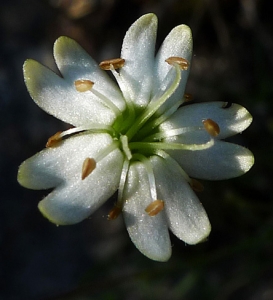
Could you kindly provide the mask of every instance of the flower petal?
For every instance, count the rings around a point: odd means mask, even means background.
[[[51,222],[61,225],[65,225],[77,223],[86,218],[110,197],[112,196],[118,187],[124,158],[119,149],[113,151],[105,157],[97,162],[96,167],[91,174],[82,181],[81,177],[83,161],[87,157],[95,158],[98,154],[99,150],[103,150],[106,146],[110,144],[111,138],[106,134],[89,134],[69,138],[61,146],[43,151],[23,163],[20,168],[18,179],[21,184],[30,188],[47,188],[59,185],[48,196],[41,201],[38,206],[43,215],[48,218]],[[82,151],[78,151],[80,145]]]
[[[81,171],[83,162],[87,157],[96,158],[100,152],[112,143],[112,138],[107,134],[86,134],[78,134],[62,141],[59,146],[44,149],[40,152],[23,162],[19,168],[18,175],[18,181],[23,186],[32,189],[47,189],[52,188],[68,180],[81,178]]]
[[[115,119],[115,116],[113,112],[99,101],[90,91],[80,93],[76,90],[74,85],[71,84],[64,79],[60,77],[50,70],[34,60],[27,60],[23,66],[25,81],[28,90],[32,98],[38,106],[50,114],[65,122],[66,122],[75,126],[82,126],[97,123],[95,124],[111,125]]]
[[[120,73],[126,84],[126,88],[129,90],[129,94],[131,99],[137,107],[144,107],[148,104],[152,87],[154,60],[154,53],[157,25],[157,17],[153,14],[147,14],[138,19],[129,29],[126,34],[122,45],[121,56],[125,61],[125,65],[121,68]]]
[[[191,62],[192,50],[192,36],[191,31],[189,27],[185,25],[179,25],[172,30],[165,39],[163,43],[156,56],[153,89],[152,95],[154,96],[164,92],[167,87],[166,84],[175,81],[175,75],[174,68],[165,61],[168,57],[177,56],[185,59],[189,62]],[[165,110],[166,106],[170,107],[183,98],[186,84],[189,73],[190,68],[187,70],[182,71],[182,78],[180,82],[179,86],[173,95],[169,99],[160,109],[158,112],[159,113]]]
[[[154,216],[150,216],[145,212],[145,208],[156,199],[151,198],[147,172],[143,164],[138,162],[131,165],[128,174],[126,186],[124,192],[124,198],[126,201],[123,208],[123,214],[128,232],[132,241],[139,250],[145,255],[151,259],[159,261],[167,261],[171,255],[171,247],[165,213],[163,211]]]
[[[211,228],[209,220],[203,206],[182,175],[179,169],[179,165],[170,165],[160,157],[153,156],[150,160],[151,160],[153,167],[157,186],[158,198],[164,201],[166,214],[170,229],[180,239],[189,244],[196,244],[206,239],[210,232]]]
[[[107,74],[107,73],[99,68],[97,64],[85,50],[74,40],[64,36],[58,38],[54,44],[54,57],[57,65],[61,73],[65,79],[67,81],[73,86],[75,81],[81,79],[85,79],[90,80],[95,83],[93,88],[102,93],[106,97],[112,101],[119,109],[124,110],[125,108],[125,103],[122,95],[118,87],[114,82]]]
[[[93,212],[113,195],[118,188],[121,172],[123,160],[123,156],[120,151],[116,149],[97,164],[96,168],[88,177],[83,180],[79,176],[68,181],[60,185],[41,201],[40,201],[38,206],[43,215],[48,218],[52,222],[61,225],[75,224],[89,217]]]
[[[246,129],[250,125],[252,121],[252,117],[248,111],[242,106],[237,104],[233,104],[227,107],[225,102],[209,102],[207,103],[200,103],[184,106],[179,109],[165,122],[160,125],[160,130],[165,130],[177,128],[200,126],[202,129],[203,125],[202,121],[207,119],[211,119],[219,125],[220,129],[220,133],[217,138],[222,139],[240,133]]]
[[[192,177],[197,178],[211,180],[221,180],[236,177],[242,175],[248,171],[254,163],[254,158],[252,153],[248,149],[238,145],[215,139],[214,141],[214,145],[208,149],[195,151],[185,150],[172,150],[167,152],[174,158],[175,158],[187,174]],[[181,143],[184,137],[180,137],[175,140]]]

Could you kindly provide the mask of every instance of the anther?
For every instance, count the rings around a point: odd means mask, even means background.
[[[204,126],[206,130],[211,136],[216,137],[220,132],[220,128],[218,124],[214,121],[210,119],[205,119],[207,120],[202,121]]]
[[[150,216],[154,216],[158,214],[159,212],[163,210],[164,206],[164,201],[160,200],[156,200],[154,201],[147,206],[145,210],[148,215]]]
[[[82,79],[80,80],[76,80],[74,83],[75,87],[78,92],[85,92],[91,90],[92,86],[93,88],[94,82],[90,81],[91,80]]]
[[[165,60],[168,64],[172,65],[177,64],[178,64],[182,70],[187,70],[190,64],[186,59],[179,57],[170,57]]]
[[[102,61],[99,65],[99,66],[102,70],[106,70],[117,69],[122,68],[124,66],[125,60],[121,58],[115,58],[117,59],[113,59]]]
[[[122,210],[122,208],[116,205],[110,210],[110,211],[107,217],[108,220],[115,220],[120,214]]]
[[[82,167],[82,171],[81,178],[83,180],[92,173],[92,172],[96,167],[96,161],[92,158],[86,158],[83,163]]]
[[[187,102],[188,102],[193,100],[193,95],[188,93],[185,93],[184,96],[184,101]]]
[[[62,139],[61,134],[62,132],[60,131],[58,132],[49,138],[46,144],[46,146],[47,148],[57,146],[57,145]]]
[[[205,189],[204,188],[203,184],[199,181],[195,179],[191,178],[190,185],[192,189],[196,192],[201,192]]]

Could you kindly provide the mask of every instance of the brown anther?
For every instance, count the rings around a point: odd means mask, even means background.
[[[120,214],[122,210],[122,208],[118,206],[115,205],[110,211],[107,217],[108,220],[115,220]]]
[[[150,216],[154,216],[158,214],[159,212],[163,210],[164,206],[164,201],[160,200],[156,200],[154,201],[147,206],[145,210],[148,214]]]
[[[191,188],[196,192],[201,192],[205,189],[204,188],[203,184],[199,181],[195,179],[192,178],[190,184]]]
[[[93,88],[94,82],[90,81],[91,80],[82,79],[80,80],[76,80],[74,83],[75,87],[78,92],[85,92],[91,90],[92,86]]]
[[[49,138],[46,144],[46,146],[47,148],[57,146],[58,144],[62,139],[61,134],[62,132],[60,131],[58,132]]]
[[[218,124],[214,121],[210,119],[205,119],[207,120],[202,121],[204,126],[206,130],[211,136],[216,137],[220,132],[220,128]]]
[[[168,64],[172,65],[177,64],[178,64],[182,70],[187,70],[190,64],[186,59],[179,57],[170,57],[165,60]]]
[[[83,163],[82,167],[82,171],[81,178],[83,180],[92,173],[92,172],[96,167],[96,161],[92,158],[86,158]]]
[[[102,61],[99,65],[99,67],[103,70],[111,70],[112,68],[114,69],[118,69],[123,67],[125,62],[125,59],[119,58],[115,58],[117,59],[113,59]]]
[[[186,93],[185,92],[184,97],[185,102],[188,102],[193,100],[193,95],[188,93]]]

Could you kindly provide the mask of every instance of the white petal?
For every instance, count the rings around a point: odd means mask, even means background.
[[[153,95],[158,95],[160,88],[164,92],[166,88],[166,81],[165,77],[170,78],[170,83],[175,79],[175,75],[174,68],[168,64],[165,60],[170,57],[175,56],[181,57],[191,62],[192,50],[192,36],[191,31],[189,27],[185,25],[179,25],[172,30],[165,39],[156,57],[155,64],[155,69],[153,89]],[[189,67],[187,71],[182,71],[182,78],[180,84],[175,93],[171,96],[166,105],[163,105],[159,112],[167,105],[170,107],[175,103],[183,98],[184,93],[190,68]]]
[[[201,103],[184,106],[179,109],[165,122],[160,125],[160,130],[164,131],[170,129],[194,126],[198,126],[203,127],[202,121],[207,119],[211,119],[219,125],[220,129],[220,133],[217,138],[222,139],[234,135],[243,131],[250,125],[252,121],[252,117],[248,111],[242,106],[237,104],[233,104],[229,107],[225,108],[225,102],[210,102],[208,103]]]
[[[215,139],[213,147],[203,150],[194,151],[178,150],[172,150],[167,152],[178,161],[181,166],[187,173],[191,177],[210,180],[221,180],[236,177],[244,174],[251,168],[254,163],[254,158],[252,153],[248,149],[238,145],[218,140]],[[182,142],[183,138],[178,138],[176,142]]]
[[[126,83],[127,88],[130,94],[130,97],[136,106],[141,107],[146,106],[150,99],[150,95],[152,87],[154,60],[154,53],[157,25],[157,17],[153,14],[147,14],[138,19],[128,30],[125,36],[122,47],[121,56],[125,61],[125,65],[121,68],[120,73]]]
[[[64,140],[59,146],[47,148],[28,159],[21,164],[18,174],[18,182],[25,187],[32,189],[45,189],[52,188],[67,180],[80,178],[83,161],[88,157],[93,158],[97,157],[100,152],[112,143],[112,138],[107,134],[79,134]]]
[[[149,187],[147,172],[145,168],[142,164],[137,162],[131,165],[129,170],[128,177],[124,193],[124,198],[126,201],[124,204],[123,213],[127,229],[129,233],[131,240],[142,253],[151,259],[159,261],[167,261],[171,255],[171,247],[167,225],[166,217],[163,211],[152,217],[145,212],[145,208],[156,199],[151,199],[150,190],[150,185]]]
[[[90,80],[95,83],[94,88],[105,96],[113,102],[116,106],[122,110],[126,109],[125,108],[125,103],[120,90],[113,80],[108,77],[107,73],[99,68],[97,64],[85,50],[75,41],[67,37],[62,36],[55,41],[54,48],[54,57],[57,65],[64,78],[73,86],[74,82],[79,79],[85,79]]]
[[[171,166],[161,158],[153,156],[151,160],[153,167],[157,186],[158,198],[165,202],[165,210],[169,225],[169,227],[176,236],[188,244],[196,244],[206,239],[210,232],[211,228],[207,215],[201,203],[184,178],[179,170],[179,166]]]
[[[86,178],[82,181],[78,173],[76,178],[72,178],[59,186],[45,198],[41,201],[40,201],[38,206],[43,215],[48,218],[52,222],[61,225],[75,224],[87,218],[100,206],[114,194],[118,187],[120,178],[123,161],[123,156],[120,151],[116,149],[97,164],[96,169]]]
[[[39,63],[33,60],[27,60],[23,66],[25,82],[29,92],[36,104],[48,113],[67,123],[77,126],[81,126],[91,124],[101,124],[108,125],[112,124],[115,119],[114,113],[104,105],[89,91],[80,93],[76,90],[74,85],[57,75],[53,72]]]

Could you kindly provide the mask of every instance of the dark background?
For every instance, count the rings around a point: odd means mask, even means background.
[[[116,300],[169,299],[174,300],[211,299],[224,300],[228,299],[267,300],[273,299],[273,184],[272,180],[273,164],[273,75],[273,29],[271,1],[261,0],[206,0],[164,0],[160,1],[122,0],[13,0],[0,2],[0,110],[1,114],[0,153],[0,185],[1,189],[0,220],[0,299],[46,300],[55,299],[103,299]],[[256,163],[249,173],[239,178],[217,182],[202,181],[206,188],[199,196],[209,215],[212,225],[212,231],[208,242],[194,246],[188,246],[171,235],[173,246],[173,255],[167,263],[153,262],[142,255],[130,241],[121,217],[111,223],[105,218],[112,205],[111,200],[85,221],[77,225],[58,228],[42,217],[37,208],[37,203],[47,193],[43,191],[32,191],[20,187],[16,179],[18,166],[24,160],[43,148],[49,136],[64,128],[64,124],[45,113],[35,105],[28,94],[23,82],[22,65],[25,59],[33,58],[55,70],[51,47],[59,35],[67,35],[77,40],[97,61],[118,56],[125,32],[138,17],[147,12],[157,13],[159,20],[158,46],[173,27],[182,23],[188,24],[192,28],[194,40],[194,53],[187,91],[193,94],[195,101],[232,101],[245,106],[254,116],[253,124],[241,135],[235,136],[234,141],[251,149],[255,155]]]

